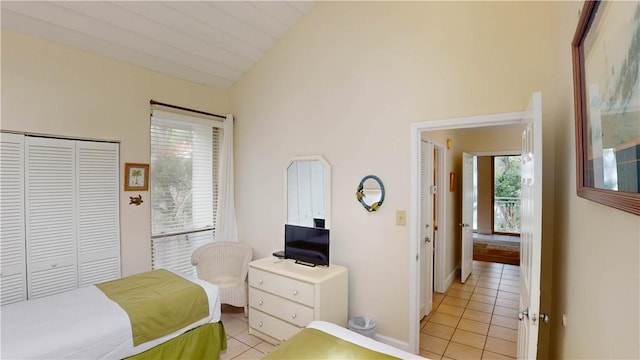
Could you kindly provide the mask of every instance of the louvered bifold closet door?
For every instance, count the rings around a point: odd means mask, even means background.
[[[1,133],[0,138],[0,234],[1,290],[0,296],[2,305],[20,301],[27,299],[26,283],[24,197],[24,135]]]
[[[28,298],[33,299],[77,288],[77,249],[76,236],[75,165],[75,141],[32,137],[26,137],[25,169],[26,219],[27,272]]]
[[[78,227],[78,250],[79,286],[91,285],[100,282],[120,278],[119,198],[119,173],[118,144],[82,141],[77,141],[76,156],[77,163]]]

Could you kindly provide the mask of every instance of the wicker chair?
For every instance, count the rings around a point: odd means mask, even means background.
[[[244,312],[245,318],[248,314],[248,294],[247,279],[249,264],[252,258],[253,254],[252,248],[244,243],[234,242],[215,242],[202,245],[193,252],[191,259],[192,264],[196,267],[198,278],[217,285],[219,287],[221,303],[239,307],[244,307]]]

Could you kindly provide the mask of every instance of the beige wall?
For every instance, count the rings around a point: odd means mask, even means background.
[[[640,329],[640,218],[576,197],[572,78],[570,44],[581,2],[419,3],[320,3],[233,88],[231,103],[227,92],[187,82],[55,44],[6,31],[2,31],[2,129],[115,140],[121,142],[121,162],[149,162],[148,100],[154,99],[219,113],[233,112],[236,116],[236,190],[241,240],[249,242],[260,257],[282,248],[283,204],[283,168],[291,155],[323,154],[331,164],[333,192],[332,258],[350,269],[350,315],[367,314],[379,321],[378,333],[405,341],[408,337],[408,305],[409,240],[408,227],[394,226],[396,209],[409,209],[409,123],[420,121],[523,110],[532,91],[543,91],[544,121],[544,214],[542,310],[549,309],[551,324],[541,327],[541,352],[545,356],[547,339],[551,336],[548,358],[640,358]],[[127,206],[129,193],[121,193],[123,271],[128,275],[150,267],[148,201],[139,207]],[[388,191],[384,206],[377,213],[366,213],[355,200],[354,192],[361,177],[372,172],[382,178]],[[460,216],[455,197],[450,197],[451,219]],[[459,169],[459,160],[450,158],[447,165]],[[560,326],[561,314],[567,314],[567,327]],[[448,261],[456,266],[455,251]]]
[[[574,34],[582,2],[557,2],[552,5],[555,65],[553,103],[553,124],[556,137],[556,161],[555,242],[553,246],[553,293],[550,358],[640,359],[640,217],[633,215],[580,198],[576,196],[575,141],[571,54],[570,44]],[[567,315],[567,327],[561,326],[562,313]]]
[[[420,121],[524,110],[533,91],[549,91],[551,87],[549,47],[548,3],[520,2],[516,3],[368,2],[319,2],[314,9],[232,88],[232,109],[236,117],[236,189],[240,237],[251,244],[257,256],[265,256],[283,247],[283,167],[291,156],[306,154],[322,154],[332,166],[332,261],[350,268],[350,315],[368,315],[378,320],[378,333],[403,341],[408,341],[409,325],[408,303],[409,289],[409,226],[395,226],[395,210],[408,210],[410,203],[410,124]],[[354,193],[360,179],[367,174],[377,174],[385,184],[387,196],[380,212],[368,213],[357,203]]]
[[[149,103],[150,99],[223,114],[228,112],[228,91],[219,90],[178,79],[43,40],[2,30],[2,86],[1,129],[8,130],[95,139],[115,140],[120,142],[121,173],[125,162],[149,163],[150,158]],[[122,270],[123,276],[151,269],[149,192],[141,192],[144,201],[141,206],[129,206],[129,196],[139,194],[122,191],[120,201]]]

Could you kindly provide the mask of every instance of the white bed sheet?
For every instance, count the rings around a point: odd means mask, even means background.
[[[1,332],[0,337],[0,353],[2,359],[119,359],[140,353],[180,335],[188,330],[207,323],[220,321],[221,309],[218,287],[202,280],[185,277],[203,287],[209,300],[209,316],[204,318],[170,334],[134,347],[130,322],[127,313],[95,286],[89,286],[42,298],[3,306],[0,311]]]
[[[316,329],[337,337],[350,342],[378,352],[383,353],[403,359],[426,359],[419,356],[380,342],[347,329],[335,324],[323,321],[313,321],[306,327]]]

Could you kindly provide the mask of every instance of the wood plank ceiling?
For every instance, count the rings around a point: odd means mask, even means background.
[[[315,5],[313,1],[49,1],[1,1],[1,28],[47,39],[93,53],[150,69],[176,77],[220,88],[228,88],[239,79],[306,13]]]

